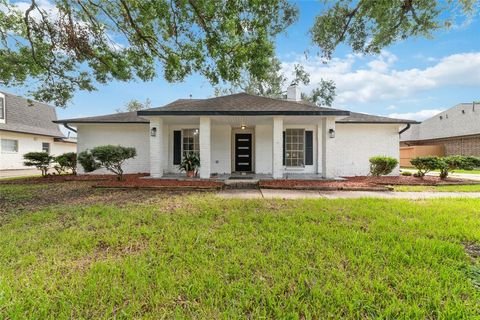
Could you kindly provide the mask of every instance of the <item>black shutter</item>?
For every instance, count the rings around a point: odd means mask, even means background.
[[[286,149],[285,151],[286,143],[286,135],[284,130],[283,132],[283,151],[282,149],[283,157],[283,164],[285,167],[286,159],[285,161],[286,157]]]
[[[181,162],[181,155],[182,137],[182,133],[179,129],[179,131],[174,131],[173,154],[173,164],[175,165],[179,165]]]
[[[305,165],[313,165],[313,131],[305,131]]]

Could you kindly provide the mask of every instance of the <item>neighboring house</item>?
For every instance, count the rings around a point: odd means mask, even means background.
[[[412,121],[373,116],[330,108],[318,107],[300,100],[300,93],[297,87],[289,87],[287,100],[268,98],[242,93],[206,99],[181,99],[161,107],[139,111],[84,118],[61,120],[56,122],[77,127],[78,152],[100,145],[111,144],[136,147],[137,157],[126,162],[126,172],[148,172],[153,177],[161,177],[166,174],[178,173],[178,165],[186,152],[197,152],[200,156],[201,165],[199,172],[201,178],[209,178],[215,174],[249,173],[262,174],[281,179],[288,174],[319,174],[325,177],[364,175],[369,173],[369,157],[376,155],[386,155],[399,159],[399,130]]]
[[[76,142],[70,139],[66,139],[60,130],[58,124],[53,123],[56,119],[56,113],[54,107],[17,96],[3,92],[0,92],[0,170],[10,170],[25,169],[23,155],[29,152],[37,152],[46,151],[53,155],[59,155],[66,152],[76,152]]]
[[[480,156],[480,103],[463,103],[455,106],[428,119],[417,125],[412,125],[412,128],[401,135],[401,146],[442,146],[444,151],[445,155],[465,155]]]

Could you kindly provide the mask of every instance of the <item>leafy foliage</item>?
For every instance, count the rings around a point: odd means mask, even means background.
[[[480,166],[480,158],[469,156],[464,156],[457,155],[453,156],[443,157],[439,159],[439,165],[436,169],[440,170],[440,178],[445,179],[448,177],[449,173],[453,172],[456,170],[472,170],[475,168]]]
[[[68,152],[56,157],[55,160],[57,164],[55,168],[59,174],[62,173],[70,171],[75,175],[76,174],[77,158],[77,154],[74,152]]]
[[[393,170],[398,164],[398,160],[394,158],[385,156],[374,156],[369,159],[370,163],[370,174],[373,176],[377,176],[386,175],[390,174]]]
[[[113,80],[126,81],[137,79],[148,81],[157,78],[159,71],[168,82],[181,81],[191,73],[200,73],[214,85],[221,81],[237,81],[244,70],[261,80],[269,67],[269,61],[274,55],[273,38],[296,20],[298,10],[286,0],[256,1],[233,0],[228,2],[212,0],[198,0],[176,1],[165,0],[151,1],[136,0],[100,1],[51,0],[51,6],[32,0],[24,11],[14,2],[0,0],[0,71],[0,86],[24,86],[29,79],[35,79],[38,86],[32,88],[34,97],[43,101],[53,101],[56,105],[63,106],[70,100],[75,90],[95,90],[96,83],[106,83]]]
[[[91,172],[102,167],[116,174],[117,176],[118,180],[123,180],[123,170],[122,166],[127,159],[134,158],[136,155],[136,149],[132,147],[128,147],[111,145],[106,145],[104,146],[99,146],[92,148],[94,149],[84,151],[79,154],[79,161],[86,172]]]
[[[151,108],[151,100],[147,98],[144,102],[134,99],[130,100],[124,107],[125,108],[116,109],[117,114],[118,113],[125,112],[130,112],[148,109]]]
[[[418,157],[410,160],[411,164],[419,171],[415,174],[420,177],[424,177],[426,173],[427,173],[438,168],[442,165],[440,158],[433,156],[430,156],[426,157]]]
[[[183,157],[182,161],[179,166],[179,170],[181,171],[190,172],[196,172],[200,166],[200,158],[198,154],[193,152],[190,152]]]
[[[39,170],[41,170],[42,174],[44,177],[48,175],[48,171],[51,165],[55,158],[47,153],[48,152],[31,152],[24,154],[23,158],[25,159],[24,165],[27,166],[33,166],[37,168]]]
[[[341,0],[333,2],[329,7],[326,1],[327,8],[319,15],[310,31],[314,43],[320,47],[325,58],[330,59],[337,46],[342,43],[349,45],[355,53],[368,54],[378,54],[384,48],[398,41],[411,37],[432,37],[435,31],[451,26],[454,19],[458,19],[459,12],[468,18],[475,12],[477,0],[448,0],[444,1],[436,0],[398,1],[358,0]]]

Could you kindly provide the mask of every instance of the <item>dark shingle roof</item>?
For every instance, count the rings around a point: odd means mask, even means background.
[[[57,124],[52,122],[57,119],[55,108],[46,104],[30,100],[14,95],[8,93],[2,92],[5,96],[6,116],[6,123],[0,123],[0,130],[19,132],[58,137],[64,137]]]
[[[131,111],[133,112],[128,112],[118,113],[100,116],[86,117],[83,118],[65,119],[54,121],[57,123],[149,123],[149,120],[138,116],[136,111]]]
[[[183,99],[175,101],[162,107],[139,111],[137,115],[236,115],[330,115],[334,116],[349,115],[349,111],[330,108],[318,107],[311,104],[299,102],[263,97],[244,93],[238,93],[214,98],[195,100],[187,100]]]
[[[390,123],[395,124],[411,124],[418,123],[417,121],[411,120],[399,119],[386,117],[382,116],[378,116],[361,113],[354,112],[350,112],[350,116],[336,121],[338,123],[377,123],[386,124]]]

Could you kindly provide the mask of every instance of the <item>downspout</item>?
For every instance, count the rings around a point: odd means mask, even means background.
[[[406,127],[400,131],[399,130],[399,135],[400,135],[409,129],[410,129],[411,125],[409,122]]]
[[[69,126],[68,123],[63,123],[63,125],[65,128],[74,132],[77,133],[77,130]]]

